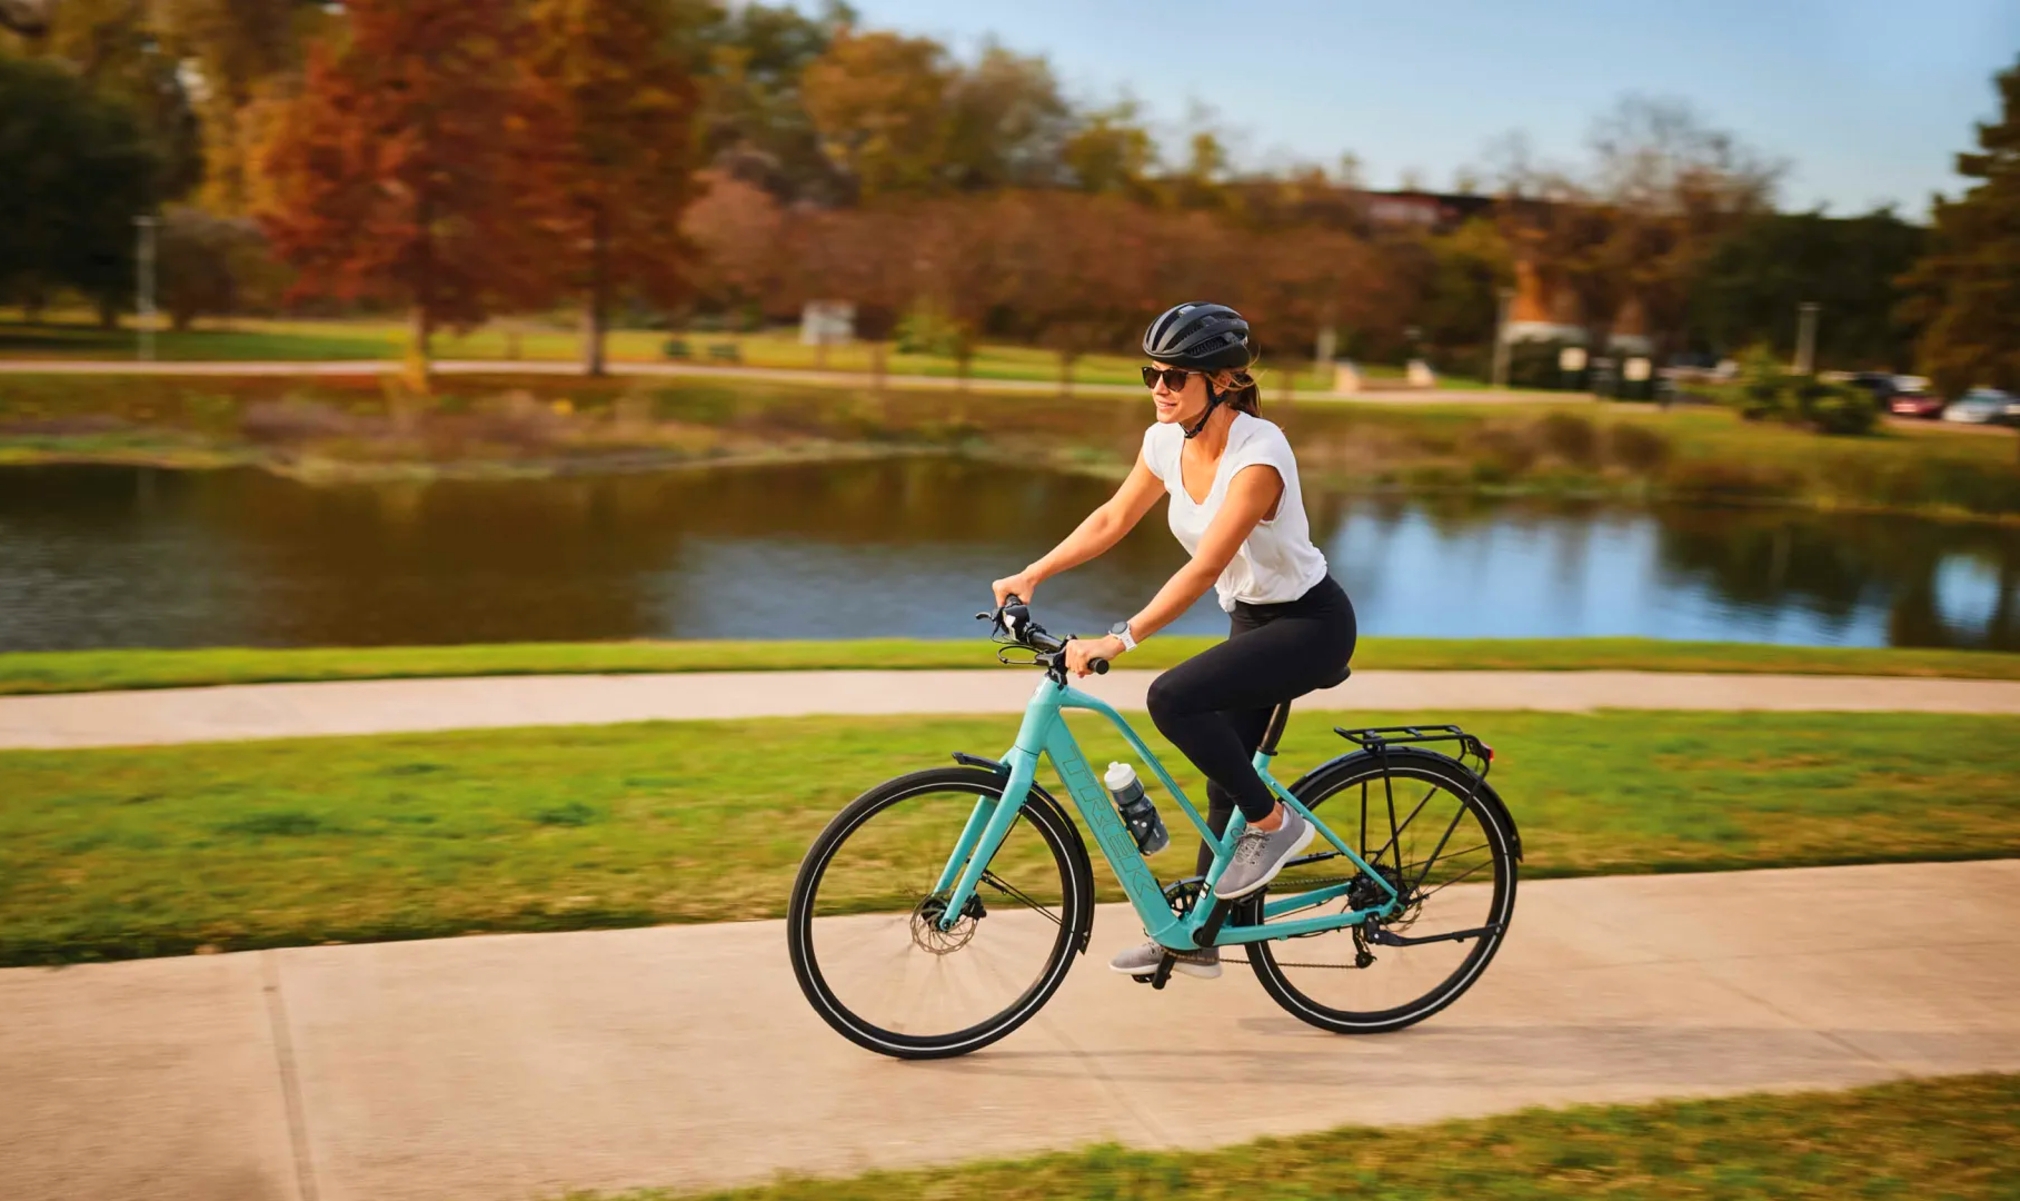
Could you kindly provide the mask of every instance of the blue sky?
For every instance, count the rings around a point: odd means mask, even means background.
[[[1827,207],[1840,215],[1894,201],[1906,215],[1923,215],[1932,191],[1957,191],[1952,155],[1971,144],[1973,122],[1995,114],[1991,75],[2020,58],[2020,0],[1698,0],[1689,4],[1444,0],[1436,4],[1342,0],[1160,0],[1029,0],[992,4],[939,0],[853,0],[868,26],[936,36],[967,57],[991,34],[1014,50],[1048,55],[1070,95],[1096,103],[1133,93],[1175,145],[1197,105],[1238,136],[1248,165],[1303,159],[1330,164],[1345,150],[1358,155],[1373,186],[1395,186],[1407,171],[1440,188],[1512,129],[1525,132],[1543,160],[1575,162],[1594,118],[1630,91],[1688,100],[1706,120],[1790,165],[1779,197],[1785,208]]]

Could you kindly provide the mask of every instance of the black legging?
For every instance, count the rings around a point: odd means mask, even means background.
[[[1238,603],[1231,617],[1230,639],[1161,674],[1149,687],[1147,704],[1155,726],[1208,777],[1209,823],[1217,835],[1223,833],[1236,806],[1252,821],[1267,817],[1277,802],[1252,766],[1273,706],[1308,693],[1336,675],[1349,662],[1357,640],[1357,625],[1351,601],[1330,575],[1293,602],[1258,605]],[[1203,843],[1199,853],[1199,875],[1207,872],[1214,856]]]

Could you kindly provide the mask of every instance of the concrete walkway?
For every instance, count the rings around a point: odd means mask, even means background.
[[[0,748],[61,748],[452,729],[819,714],[1021,713],[1039,674],[1027,670],[805,671],[487,677],[250,685],[0,698]],[[1745,710],[2020,714],[2020,681],[1824,676],[1729,675],[1619,671],[1555,672],[1368,671],[1300,703],[1302,708],[1396,714],[1401,719],[1457,710],[1591,711],[1596,709]],[[1121,708],[1141,710],[1153,671],[1117,671],[1080,685]]]
[[[405,370],[405,363],[390,360],[260,361],[163,361],[0,358],[0,374],[137,375],[200,377],[340,377],[375,376]],[[868,388],[872,379],[866,372],[614,360],[607,363],[608,373],[619,376],[728,378],[829,387]],[[1524,403],[1594,399],[1590,394],[1528,391],[1388,388],[1349,394],[1299,389],[1296,400],[1343,400],[1387,404],[1473,403]],[[430,363],[431,372],[447,375],[581,375],[580,362],[569,360],[470,360],[438,359]],[[1058,381],[970,377],[967,388],[975,393],[1060,395]],[[962,386],[955,377],[889,374],[884,386],[897,390],[950,391]],[[1142,385],[1075,382],[1072,393],[1144,396]]]
[[[1156,993],[1105,970],[1104,958],[1138,935],[1130,913],[1102,910],[1092,949],[1038,1019],[994,1047],[964,1059],[909,1065],[862,1052],[822,1025],[795,987],[779,922],[361,945],[0,973],[0,1195],[12,1201],[514,1201],[576,1188],[699,1187],[1036,1152],[1110,1139],[1146,1148],[1198,1147],[1351,1123],[1411,1123],[1539,1105],[1851,1086],[1906,1076],[2020,1069],[2020,859],[1991,862],[1533,882],[1523,885],[1509,942],[1477,986],[1444,1014],[1399,1035],[1347,1039],[1303,1026],[1273,1005],[1243,967]]]

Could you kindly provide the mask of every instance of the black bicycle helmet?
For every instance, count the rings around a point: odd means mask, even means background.
[[[1249,324],[1236,310],[1224,305],[1205,302],[1187,302],[1167,310],[1149,325],[1143,339],[1143,352],[1150,358],[1177,367],[1210,370],[1247,368],[1254,360]],[[1198,421],[1184,431],[1187,440],[1197,436],[1222,400],[1210,377],[1206,381],[1208,404]]]

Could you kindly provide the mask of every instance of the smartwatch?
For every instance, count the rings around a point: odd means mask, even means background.
[[[1137,640],[1132,636],[1128,620],[1115,622],[1108,632],[1122,641],[1126,652],[1134,651],[1137,646]]]

